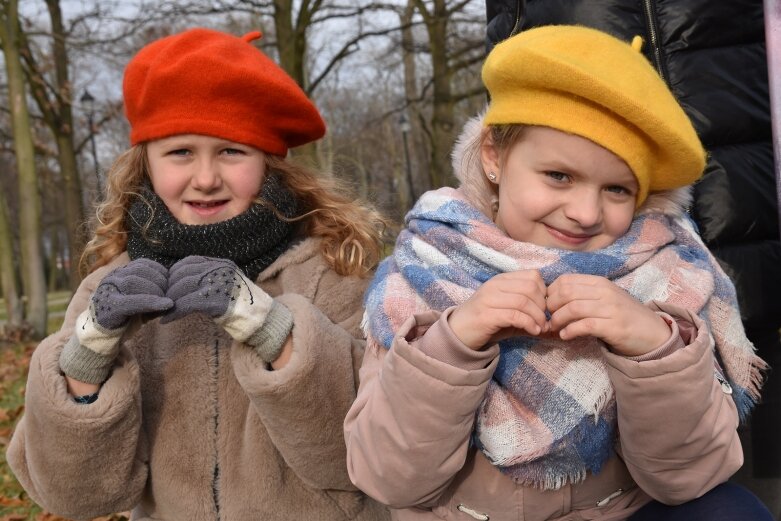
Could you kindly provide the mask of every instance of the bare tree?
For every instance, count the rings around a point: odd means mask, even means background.
[[[415,5],[414,0],[408,0],[406,6],[399,13],[401,25],[401,40],[404,86],[404,103],[401,121],[409,126],[409,130],[402,129],[407,163],[404,167],[412,171],[413,165],[424,163],[418,159],[421,155],[419,139],[408,139],[407,134],[420,135],[418,129],[421,116],[419,110],[414,110],[414,114],[410,114],[417,106],[413,102],[417,97],[417,86],[418,80],[414,49],[415,43],[413,32],[413,19],[415,11]],[[421,193],[430,188],[430,178],[426,176],[409,176],[406,182],[408,195],[408,201],[405,205],[405,210],[410,208]],[[422,180],[426,184],[418,189],[414,180]]]
[[[428,37],[428,50],[431,62],[431,79],[426,88],[431,87],[431,116],[428,134],[430,145],[430,166],[431,186],[438,187],[454,183],[451,171],[449,156],[455,136],[455,118],[456,106],[460,101],[483,94],[483,88],[479,81],[479,73],[468,76],[474,79],[465,85],[457,85],[455,80],[460,72],[466,69],[474,69],[484,58],[482,30],[469,32],[464,29],[485,22],[469,16],[465,9],[473,0],[412,0],[425,25]]]
[[[67,36],[64,29],[59,0],[46,0],[51,24],[51,53],[50,58],[54,72],[53,82],[49,82],[33,52],[29,41],[24,33],[20,31],[21,54],[30,83],[33,96],[46,124],[55,138],[59,166],[63,185],[62,189],[67,233],[70,271],[69,276],[70,288],[74,292],[81,280],[78,267],[85,240],[81,225],[85,220],[81,183],[77,163],[73,137],[72,97],[73,93],[68,71],[69,59],[66,46]]]
[[[0,5],[0,34],[5,60],[13,134],[19,185],[20,233],[24,294],[27,298],[26,319],[31,325],[36,336],[43,337],[46,333],[47,314],[45,277],[43,255],[41,244],[40,204],[34,158],[34,150],[29,112],[26,97],[25,81],[20,54],[20,30],[18,12],[18,0],[1,0]]]
[[[19,290],[16,278],[16,270],[13,255],[13,234],[9,223],[4,194],[0,194],[0,284],[2,288],[6,309],[6,313],[8,324],[13,327],[17,327],[21,325],[23,317],[23,311],[21,303]]]

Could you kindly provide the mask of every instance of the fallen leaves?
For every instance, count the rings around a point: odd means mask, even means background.
[[[2,517],[0,517],[0,521],[24,521],[28,520],[26,515],[18,514],[8,514],[10,515],[5,515]]]
[[[4,496],[0,496],[0,506],[10,507],[14,507],[25,506],[26,502],[18,498],[9,498]]]
[[[41,509],[24,492],[9,469],[3,457],[12,434],[14,426],[24,411],[24,389],[32,353],[35,347],[34,343],[10,345],[0,341],[0,521],[72,521]],[[130,513],[122,513],[97,518],[92,521],[127,521]]]

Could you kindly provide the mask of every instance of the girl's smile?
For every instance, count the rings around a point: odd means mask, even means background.
[[[572,233],[549,226],[545,225],[552,236],[557,240],[575,245],[579,245],[586,242],[593,236],[592,234]]]
[[[228,203],[228,200],[219,200],[217,201],[186,201],[186,204],[190,205],[193,212],[205,218],[220,213]]]

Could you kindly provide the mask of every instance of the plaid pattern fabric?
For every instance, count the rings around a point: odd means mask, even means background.
[[[608,247],[598,251],[579,252],[549,248],[515,241],[499,230],[489,218],[472,206],[458,189],[444,188],[424,194],[406,217],[407,226],[398,237],[394,253],[381,264],[366,294],[366,329],[370,345],[390,348],[395,333],[409,316],[431,309],[442,310],[465,301],[481,284],[499,273],[537,268],[548,285],[564,272],[605,276],[643,303],[653,300],[674,304],[697,312],[709,326],[715,341],[716,354],[733,389],[733,397],[743,419],[758,398],[763,362],[755,355],[753,346],[745,336],[732,283],[702,243],[688,219],[656,213],[636,216],[627,234]],[[612,451],[616,435],[616,409],[614,393],[600,349],[602,342],[594,338],[581,338],[566,342],[554,338],[518,337],[500,342],[501,358],[477,414],[473,441],[492,462],[518,482],[549,490],[584,479],[587,471],[598,472]]]

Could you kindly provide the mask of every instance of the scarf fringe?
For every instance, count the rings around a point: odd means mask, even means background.
[[[592,412],[593,419],[593,423],[596,425],[599,421],[601,413],[605,408],[611,401],[614,395],[612,388],[607,389],[602,393],[601,393],[597,400],[594,404]]]
[[[583,482],[587,476],[587,472],[584,470],[580,471],[576,471],[570,472],[563,476],[547,476],[544,480],[537,484],[532,484],[532,486],[546,490],[557,490],[568,484],[577,484]]]
[[[733,399],[736,405],[741,423],[745,423],[748,419],[754,406],[761,400],[761,388],[766,378],[766,373],[770,366],[757,355],[753,353],[749,362],[750,366],[749,383],[745,389],[733,385]]]
[[[565,471],[561,474],[545,473],[544,469],[539,472],[532,471],[530,474],[516,475],[513,468],[503,468],[499,468],[512,479],[516,483],[521,486],[530,487],[540,490],[557,490],[567,485],[576,485],[585,481],[589,473],[589,469],[571,469]],[[543,473],[547,475],[538,475]]]

